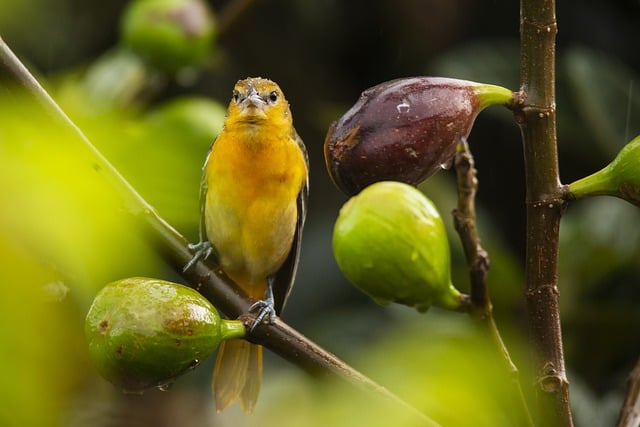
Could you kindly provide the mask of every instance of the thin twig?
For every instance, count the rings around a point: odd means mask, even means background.
[[[475,199],[478,183],[474,161],[466,140],[462,140],[459,144],[454,163],[457,177],[458,199],[458,205],[453,214],[455,228],[459,235],[465,254],[470,272],[471,292],[470,298],[471,302],[470,314],[486,332],[494,346],[498,350],[499,356],[513,384],[526,423],[530,426],[534,426],[520,383],[518,369],[512,361],[507,348],[502,339],[494,319],[487,281],[487,277],[490,263],[488,254],[482,246],[476,224]]]
[[[79,149],[89,149],[96,174],[100,173],[118,192],[124,200],[124,209],[139,220],[158,250],[178,273],[182,273],[182,268],[192,256],[187,245],[187,240],[163,219],[156,212],[100,153],[91,143],[81,130],[75,125],[13,53],[0,37],[0,62],[10,73],[13,78],[33,99],[38,107],[43,108],[60,127],[61,131],[68,132]],[[307,371],[319,375],[337,376],[365,390],[379,394],[413,414],[424,425],[436,427],[438,424],[386,389],[373,381],[313,342],[277,318],[273,324],[262,324],[249,333],[248,340],[261,344]],[[219,269],[199,261],[183,275],[188,284],[201,293],[229,317],[239,317],[248,312],[248,308],[254,301]]]
[[[636,427],[640,426],[640,359],[638,359],[637,363],[629,375],[627,382],[627,392],[616,427]]]

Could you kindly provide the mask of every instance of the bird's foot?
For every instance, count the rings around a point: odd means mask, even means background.
[[[209,241],[202,241],[195,244],[189,244],[188,247],[193,253],[192,257],[186,265],[184,266],[182,271],[185,272],[189,270],[194,264],[201,260],[205,260],[207,258],[213,253],[214,249],[212,245]]]
[[[251,331],[258,325],[263,322],[266,317],[271,325],[273,322],[274,324],[276,316],[276,312],[274,304],[274,299],[272,287],[271,280],[268,280],[267,293],[265,300],[260,300],[256,302],[249,307],[249,312],[258,312],[255,318],[249,327],[249,331]]]

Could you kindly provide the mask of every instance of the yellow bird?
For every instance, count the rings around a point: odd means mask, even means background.
[[[291,111],[282,91],[275,82],[261,78],[249,78],[237,82],[233,91],[223,129],[213,143],[204,166],[201,187],[201,243],[192,246],[196,251],[191,261],[185,266],[185,271],[198,260],[214,253],[225,273],[250,295],[261,301],[257,306],[261,309],[254,326],[266,316],[271,320],[282,310],[293,283],[299,257],[302,229],[305,221],[308,190],[308,159],[305,147],[293,126]],[[238,399],[244,412],[251,413],[256,403],[260,388],[262,373],[262,347],[243,340],[232,340],[223,343],[219,350],[213,377],[213,389],[218,413]]]

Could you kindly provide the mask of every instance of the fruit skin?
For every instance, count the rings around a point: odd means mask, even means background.
[[[241,322],[222,320],[214,307],[196,291],[185,286],[161,280],[139,277],[133,277],[109,283],[97,294],[85,320],[85,333],[91,359],[103,377],[128,392],[140,392],[148,388],[162,386],[171,382],[178,376],[192,369],[202,360],[211,355],[223,339],[244,336],[244,327]]]
[[[425,311],[432,305],[453,310],[461,308],[461,294],[453,287],[450,277],[450,254],[448,241],[443,222],[433,203],[417,189],[409,185],[397,182],[379,182],[368,187],[348,201],[342,208],[334,228],[333,247],[335,257],[340,268],[349,281],[381,304],[393,302],[415,307],[420,311]]]
[[[604,195],[609,195],[621,198],[635,205],[640,207],[640,137],[639,135],[622,148],[613,161],[602,169],[586,177],[572,183],[568,187],[571,198],[580,198],[589,196]]]
[[[502,87],[455,79],[431,77],[412,77],[385,82],[364,91],[357,102],[328,130],[324,145],[326,166],[336,186],[348,195],[355,194],[368,185],[378,181],[393,180],[416,185],[441,169],[448,167],[455,153],[458,142],[468,136],[477,115],[486,106],[494,104],[509,104],[513,102],[513,93]]]
[[[121,27],[121,36],[124,44],[156,67],[173,74],[184,67],[201,65],[209,55],[213,46],[216,29],[215,20],[212,12],[204,0],[133,0],[124,12]]]

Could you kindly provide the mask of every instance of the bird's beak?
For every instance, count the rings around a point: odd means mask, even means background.
[[[252,86],[245,99],[244,104],[248,107],[254,107],[261,108],[265,103],[265,102],[259,95],[257,90],[253,87]]]

